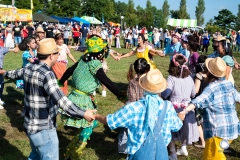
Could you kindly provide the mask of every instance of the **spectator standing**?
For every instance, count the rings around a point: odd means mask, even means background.
[[[26,27],[28,31],[28,36],[32,36],[34,34],[35,30],[35,29],[32,22],[28,23],[28,26]]]
[[[5,39],[4,46],[8,48],[14,48],[14,42],[13,37],[14,39],[12,32],[11,23],[8,23],[8,24],[5,30],[5,36],[6,38]]]
[[[53,24],[49,24],[47,28],[45,29],[46,37],[47,38],[53,38],[53,31],[54,29],[52,25]]]
[[[81,46],[83,47],[87,46],[85,44],[88,32],[88,30],[86,26],[84,25],[81,29],[80,31],[82,36],[81,42]]]
[[[22,28],[23,27],[19,26],[18,22],[15,22],[15,25],[12,30],[13,30],[13,34],[12,32],[13,35],[16,47],[18,47],[18,46],[21,42],[22,41],[21,32]]]
[[[27,36],[28,38],[28,30],[26,26],[27,25],[24,25],[22,30],[21,31],[22,38],[25,39]]]

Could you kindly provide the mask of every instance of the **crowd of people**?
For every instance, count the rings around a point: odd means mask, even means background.
[[[24,129],[30,141],[32,151],[28,159],[59,159],[59,143],[56,128],[56,118],[59,113],[65,126],[79,128],[79,133],[72,140],[66,148],[65,159],[80,159],[94,128],[96,128],[99,122],[105,124],[111,129],[121,128],[127,137],[124,152],[129,160],[148,159],[164,159],[177,160],[179,156],[188,156],[187,146],[192,144],[196,147],[204,149],[203,159],[226,159],[224,152],[233,140],[237,138],[240,133],[240,125],[236,110],[236,102],[240,102],[240,94],[234,86],[232,71],[234,67],[239,69],[239,64],[233,56],[232,50],[240,43],[240,32],[230,31],[226,36],[216,33],[212,35],[214,53],[207,56],[198,54],[198,52],[208,52],[211,36],[206,30],[202,34],[186,29],[170,31],[151,27],[147,28],[126,27],[121,31],[120,27],[91,27],[68,24],[64,26],[48,24],[39,24],[35,27],[31,23],[23,27],[16,22],[13,28],[10,23],[4,30],[4,45],[0,47],[0,65],[2,65],[4,60],[3,56],[10,51],[18,52],[19,50],[23,51],[22,56],[23,63],[21,69],[6,71],[1,66],[0,79],[7,78],[16,79],[16,87],[24,90],[24,110],[22,114],[24,118]],[[117,61],[130,56],[136,55],[136,61],[130,66],[127,78],[129,83],[126,93],[118,88],[106,75],[107,67],[106,59],[109,55]],[[105,116],[99,114],[96,110],[97,106],[94,99],[95,91],[101,84],[103,88],[102,96],[106,96],[106,87],[125,105],[116,112]],[[168,71],[169,75],[166,80],[152,58],[157,55],[170,57]],[[123,38],[124,48],[132,48],[127,54],[115,52],[112,48],[115,42],[115,48],[122,48],[120,38]],[[83,55],[77,60],[73,57],[70,50],[71,46],[77,50],[83,51]],[[69,95],[67,81],[72,75],[72,89]],[[74,64],[67,68],[68,58],[72,60]],[[181,147],[176,149],[176,141],[181,141]],[[1,83],[0,97],[2,99],[3,83]],[[0,104],[5,102],[0,100]]]

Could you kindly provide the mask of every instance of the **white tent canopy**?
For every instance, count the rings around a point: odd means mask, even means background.
[[[193,19],[168,19],[167,25],[173,26],[176,27],[188,27],[186,28],[191,27],[196,27],[197,25],[197,20]]]
[[[102,22],[94,17],[87,16],[84,16],[80,18],[83,19],[91,23],[92,24],[102,24]]]

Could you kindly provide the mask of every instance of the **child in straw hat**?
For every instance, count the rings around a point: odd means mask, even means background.
[[[185,115],[196,107],[204,109],[203,116],[203,125],[204,137],[206,141],[203,158],[204,160],[221,159],[221,160],[226,159],[223,151],[228,148],[231,141],[237,138],[240,133],[240,125],[236,110],[236,102],[240,102],[240,94],[234,87],[232,83],[226,80],[220,79],[225,76],[226,72],[226,63],[219,57],[215,58],[208,58],[205,63],[206,67],[208,71],[207,76],[207,80],[209,84],[204,90],[201,95],[192,100],[190,103],[180,114]]]
[[[176,132],[181,128],[182,124],[181,120],[178,117],[171,103],[160,98],[158,94],[165,90],[167,86],[167,83],[161,72],[157,69],[153,69],[148,72],[140,77],[139,82],[140,87],[145,90],[145,94],[143,98],[136,102],[133,102],[126,105],[119,110],[112,114],[107,115],[106,117],[99,114],[95,114],[95,119],[100,121],[100,122],[109,126],[112,130],[117,128],[122,127],[128,128],[128,141],[127,145],[128,155],[128,160],[149,159],[168,159],[167,146],[171,139],[171,131]]]

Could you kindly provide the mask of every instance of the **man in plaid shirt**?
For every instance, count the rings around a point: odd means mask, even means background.
[[[85,111],[80,109],[67,98],[60,89],[54,74],[51,70],[51,68],[57,60],[59,54],[59,50],[53,38],[46,38],[40,42],[38,50],[38,57],[39,61],[35,61],[34,63],[30,64],[23,68],[16,70],[5,72],[4,70],[0,71],[6,78],[17,79],[24,79],[24,128],[26,133],[30,140],[32,151],[29,156],[29,159],[54,160],[59,160],[59,149],[58,145],[59,143],[56,130],[56,118],[59,106],[67,113],[73,117],[78,119],[84,118],[90,122],[94,120],[93,114],[96,110],[89,110]]]

